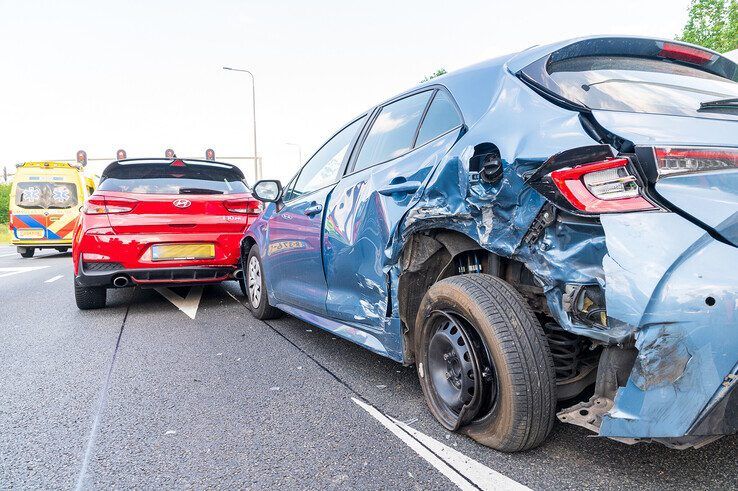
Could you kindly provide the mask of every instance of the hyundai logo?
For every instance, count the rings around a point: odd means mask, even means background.
[[[178,208],[186,208],[190,206],[191,205],[191,201],[189,200],[180,198],[173,201],[173,205]]]

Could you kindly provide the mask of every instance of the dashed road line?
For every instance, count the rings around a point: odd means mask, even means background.
[[[45,279],[45,283],[52,283],[64,277],[62,276],[64,275],[58,275],[56,276],[55,276],[46,280]]]
[[[28,267],[8,267],[0,268],[0,278],[17,274],[29,272],[38,270],[50,267],[48,266],[30,266]]]

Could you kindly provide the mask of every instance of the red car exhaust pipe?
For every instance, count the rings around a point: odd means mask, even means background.
[[[129,284],[129,280],[126,276],[120,275],[115,277],[114,277],[112,281],[113,285],[118,288],[122,288],[128,286]]]

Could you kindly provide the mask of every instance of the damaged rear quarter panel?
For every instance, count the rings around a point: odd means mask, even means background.
[[[545,236],[534,245],[523,244],[523,238],[546,201],[544,197],[525,182],[527,174],[536,169],[549,157],[564,150],[594,144],[593,140],[582,128],[578,113],[555,106],[532,91],[501,66],[489,75],[490,83],[497,89],[486,114],[463,135],[427,180],[424,192],[409,210],[388,248],[387,266],[393,269],[393,299],[397,299],[398,278],[401,273],[397,262],[408,235],[418,231],[433,228],[457,231],[473,239],[485,249],[499,255],[520,261],[537,277],[546,293],[549,307],[561,325],[572,331],[607,341],[614,339],[612,333],[573,324],[563,309],[561,298],[565,283],[603,284],[602,259],[606,252],[603,231],[597,223],[558,223],[546,230]],[[475,146],[485,141],[499,147],[504,173],[497,182],[490,184],[472,178],[469,169],[469,158],[473,155]],[[454,95],[459,89],[452,79],[442,81]],[[397,316],[397,304],[392,313]]]
[[[738,249],[715,240],[698,227],[675,214],[667,213],[635,213],[624,215],[602,217],[609,252],[604,261],[608,315],[634,326],[638,357],[626,386],[618,390],[613,410],[603,418],[600,434],[604,436],[627,437],[680,437],[686,433],[735,367],[738,342]]]

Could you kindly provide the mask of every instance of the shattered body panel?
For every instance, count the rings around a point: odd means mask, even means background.
[[[601,405],[597,418],[579,424],[606,436],[628,441],[634,439],[669,439],[734,432],[738,349],[738,170],[669,178],[658,181],[656,192],[681,212],[663,208],[645,212],[605,214],[584,219],[555,210],[545,196],[529,184],[530,176],[553,156],[574,148],[606,144],[585,127],[580,112],[546,100],[516,75],[520,69],[571,41],[485,62],[428,82],[448,90],[463,114],[463,127],[388,163],[346,175],[326,194],[322,242],[326,284],[325,309],[314,316],[286,307],[289,312],[384,355],[405,363],[413,363],[412,329],[414,312],[406,305],[413,293],[444,273],[447,261],[472,248],[523,265],[546,300],[541,310],[566,331],[593,341],[591,346],[638,351],[613,386],[614,398],[599,395],[581,408]],[[631,145],[678,144],[735,146],[738,124],[732,121],[697,121],[692,129],[687,118],[630,114],[600,111],[594,117],[619,139]],[[600,322],[584,322],[572,314],[572,292],[582,285],[604,291],[606,310]],[[487,181],[470,164],[483,144],[495,147],[502,167],[501,177]],[[277,211],[272,203],[248,234],[266,256],[269,240],[265,225]],[[401,196],[383,194],[383,188],[400,176],[418,189]],[[434,256],[443,258],[434,270],[422,269]],[[279,297],[267,273],[269,297]],[[448,232],[464,238],[445,242]],[[448,250],[448,256],[439,256],[440,249]]]

